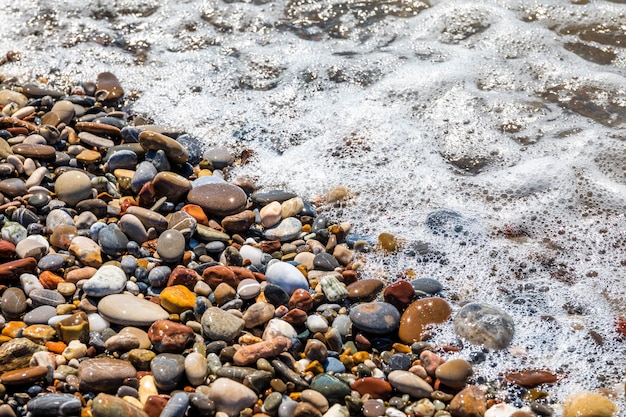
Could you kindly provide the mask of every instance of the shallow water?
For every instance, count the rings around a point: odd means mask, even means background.
[[[229,175],[249,175],[265,188],[284,188],[316,201],[336,186],[347,187],[352,197],[340,206],[327,205],[331,217],[351,222],[355,231],[375,241],[379,232],[391,232],[403,242],[400,250],[394,254],[368,253],[363,275],[390,279],[431,276],[445,283],[445,295],[457,310],[464,301],[479,300],[499,306],[515,317],[516,332],[511,349],[492,355],[477,369],[489,380],[508,370],[547,368],[562,376],[550,399],[557,402],[572,392],[605,388],[617,392],[622,413],[626,410],[623,388],[626,345],[615,332],[614,319],[626,315],[626,216],[626,5],[621,1],[486,1],[482,2],[393,0],[389,1],[155,1],[49,2],[0,0],[0,30],[0,74],[6,79],[46,81],[61,87],[77,80],[94,80],[99,71],[115,72],[133,101],[132,109],[162,124],[189,131],[208,145],[230,146],[235,152],[254,151],[249,163]],[[432,343],[460,345],[449,323],[434,333]],[[459,213],[428,223],[428,215],[441,209]],[[458,355],[465,358],[475,347],[467,346]]]

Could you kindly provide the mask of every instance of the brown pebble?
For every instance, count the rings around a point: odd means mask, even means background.
[[[436,297],[430,297],[417,300],[408,306],[401,317],[398,335],[401,340],[405,343],[412,343],[416,341],[421,341],[426,330],[432,325],[442,323],[446,321],[450,318],[452,311],[451,307],[444,299]]]
[[[557,378],[555,374],[546,370],[523,370],[525,371],[505,373],[505,379],[508,381],[527,388],[532,388],[542,384],[552,384],[557,382]]]
[[[481,389],[474,385],[470,385],[454,396],[449,405],[449,410],[453,417],[483,417],[486,410],[486,399],[485,395]]]
[[[29,385],[34,383],[40,380],[47,375],[49,369],[45,366],[34,366],[36,367],[31,367],[19,369],[14,370],[5,372],[0,376],[0,382],[5,385]]]

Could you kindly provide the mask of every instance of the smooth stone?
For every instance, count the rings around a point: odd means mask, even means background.
[[[27,367],[4,372],[0,377],[0,383],[9,386],[17,386],[30,385],[39,381],[45,377],[48,372],[48,368],[44,366],[35,366],[33,367]]]
[[[266,281],[281,288],[290,295],[298,288],[308,290],[309,286],[307,278],[294,266],[286,262],[276,261],[268,266],[265,273]]]
[[[148,274],[148,280],[149,284],[153,287],[158,288],[162,287],[166,285],[169,279],[172,272],[171,268],[167,266],[161,265],[162,266],[157,266],[150,270]]]
[[[178,142],[186,149],[189,156],[189,160],[187,162],[192,165],[196,165],[199,164],[202,158],[202,151],[203,145],[201,140],[188,134],[182,134],[176,138],[177,142]]]
[[[0,193],[1,193],[9,197],[15,197],[25,195],[27,190],[26,183],[20,178],[10,178],[0,181]]]
[[[18,260],[0,263],[0,282],[7,281],[15,280],[23,274],[30,274],[36,271],[37,263],[36,259],[32,258],[26,258],[24,259],[18,259]]]
[[[417,300],[408,306],[402,315],[400,322],[399,337],[402,341],[409,344],[417,341],[421,341],[426,331],[433,325],[446,322],[451,317],[452,309],[444,299],[436,297],[431,297]]]
[[[169,313],[156,304],[141,298],[126,294],[113,294],[102,298],[98,304],[98,313],[105,319],[113,323],[130,326],[149,326],[157,320],[166,319],[169,317]]]
[[[50,211],[46,218],[46,227],[53,230],[53,231],[62,225],[75,226],[75,223],[72,217],[66,210],[60,209],[55,209]]]
[[[101,229],[98,234],[98,242],[103,253],[113,257],[117,257],[123,254],[126,250],[128,242],[128,238],[119,228],[108,226]]]
[[[182,285],[193,291],[195,290],[196,286],[200,280],[200,276],[194,269],[186,268],[179,264],[171,273],[167,281],[167,286]],[[205,284],[207,283],[201,282]],[[195,293],[201,295],[201,294]]]
[[[465,360],[460,358],[458,359],[453,359],[446,362],[441,365],[436,369],[435,374],[436,378],[440,380],[446,386],[457,389],[463,388],[466,384],[468,379],[473,373],[472,365]]]
[[[508,382],[512,382],[526,388],[533,388],[543,384],[555,384],[558,380],[557,375],[550,371],[538,369],[529,369],[518,372],[507,372],[504,379]]]
[[[126,149],[122,149],[114,153],[108,158],[107,163],[107,168],[108,172],[112,172],[117,169],[125,169],[134,170],[137,164],[138,158],[137,154],[131,150]]]
[[[82,404],[80,400],[77,396],[70,394],[59,394],[47,393],[47,394],[33,398],[26,404],[27,411],[35,416],[50,417],[73,415],[78,415],[82,408]]]
[[[250,329],[264,324],[274,317],[275,310],[274,306],[268,303],[262,301],[253,304],[245,311],[243,315],[243,319],[245,323],[245,328]]]
[[[352,283],[347,286],[348,298],[354,301],[369,301],[373,300],[382,289],[384,284],[381,280],[375,279],[362,279]]]
[[[175,229],[168,229],[159,236],[156,249],[161,259],[169,263],[178,261],[182,256],[185,250],[185,238],[181,232]]]
[[[216,175],[209,175],[207,176],[202,176],[192,181],[192,188],[196,188],[203,185],[210,184],[224,184],[228,183],[221,177]]]
[[[245,300],[252,299],[256,297],[261,293],[262,289],[261,284],[257,281],[253,279],[248,278],[241,281],[237,287],[237,294],[241,299]]]
[[[283,336],[288,338],[293,339],[297,337],[297,333],[295,329],[287,322],[278,318],[274,318],[269,320],[266,326],[262,337],[265,341],[279,336]]]
[[[269,191],[259,191],[252,193],[251,198],[254,203],[261,205],[265,205],[275,201],[282,202],[298,196],[294,194],[283,190],[273,190]]]
[[[58,198],[66,203],[70,206],[74,206],[81,201],[91,197],[91,181],[88,175],[81,171],[73,170],[62,174],[56,179],[54,189]]]
[[[0,92],[0,105],[5,106],[11,103],[16,103],[19,108],[26,106],[29,100],[27,96],[19,92],[8,89],[2,89]]]
[[[200,385],[204,383],[209,373],[208,363],[206,358],[203,354],[194,351],[188,354],[185,358],[185,373],[189,382],[194,386]]]
[[[391,384],[383,379],[375,377],[366,377],[358,379],[351,384],[351,388],[356,391],[362,396],[368,394],[371,398],[380,399],[388,399],[391,395],[393,391]]]
[[[253,264],[260,264],[263,262],[264,254],[262,250],[253,246],[249,245],[244,245],[240,248],[239,252],[243,259],[244,260],[248,259]]]
[[[301,401],[309,403],[313,405],[318,410],[322,413],[324,413],[329,410],[329,405],[328,401],[322,394],[315,390],[310,389],[306,389],[301,392]]]
[[[189,157],[186,149],[179,143],[175,140],[169,137],[159,133],[151,131],[144,131],[139,134],[139,143],[146,151],[155,150],[153,151],[163,150],[170,161],[176,164],[183,164],[188,161]]]
[[[177,211],[170,216],[168,220],[168,229],[178,230],[184,237],[186,241],[190,239],[194,234],[197,228],[197,221],[194,217],[187,213],[182,211]]]
[[[82,288],[86,295],[94,297],[103,297],[108,295],[121,293],[124,289],[126,285],[127,279],[125,272],[119,267],[112,265],[104,265],[89,279],[85,282]]]
[[[12,146],[11,149],[14,154],[22,155],[26,158],[31,158],[37,160],[54,161],[56,155],[56,151],[54,147],[48,145],[40,144],[36,144],[22,143],[17,145]]]
[[[226,183],[220,184],[205,184],[194,188],[187,194],[187,199],[190,204],[195,204],[201,207],[206,213],[218,216],[226,216],[235,214],[240,212],[245,208],[247,201],[247,197],[244,191],[240,187]]]
[[[194,307],[196,299],[196,295],[186,287],[182,285],[175,285],[164,288],[159,295],[161,306],[170,313],[180,314],[187,310],[192,310]]]
[[[302,231],[302,224],[298,218],[292,217],[281,220],[276,226],[265,230],[264,237],[268,240],[278,240],[282,242],[291,240],[297,237]]]
[[[127,214],[131,214],[137,217],[142,223],[146,228],[154,227],[159,234],[166,230],[168,226],[168,222],[166,218],[159,213],[149,209],[143,207],[133,206],[129,206],[126,211]]]
[[[45,271],[57,271],[62,268],[65,262],[65,258],[63,256],[56,254],[49,254],[44,256],[39,260],[37,265],[40,270]]]
[[[487,407],[487,401],[485,395],[481,389],[474,385],[469,385],[454,396],[449,405],[449,411],[453,416],[464,417],[484,416]],[[580,417],[580,415],[576,413],[576,417]]]
[[[20,315],[26,311],[27,307],[26,300],[26,295],[22,289],[18,287],[13,287],[5,289],[0,300],[0,305],[2,313],[7,319],[19,318]]]
[[[387,378],[392,387],[404,394],[408,394],[415,398],[428,398],[433,391],[433,387],[420,377],[408,371],[398,370],[394,370],[388,374]]]
[[[23,320],[26,324],[30,325],[35,324],[46,324],[50,319],[56,315],[56,307],[48,305],[42,305],[31,310],[24,315]],[[26,305],[23,306],[26,307]]]
[[[152,345],[153,349],[160,353],[182,353],[186,346],[195,339],[194,331],[189,327],[181,323],[177,323],[169,320],[158,320],[151,325],[148,331],[148,337]]]
[[[401,280],[395,282],[391,284],[386,287],[383,293],[384,300],[389,303],[395,306],[401,311],[405,310],[406,308],[411,302],[415,296],[415,291],[412,285],[407,281]]]
[[[90,238],[82,236],[77,236],[72,239],[68,250],[83,264],[87,266],[98,267],[102,266],[102,256],[100,246]]]
[[[122,232],[132,240],[140,244],[141,244],[150,239],[150,237],[143,223],[135,215],[126,213],[119,219],[118,226]]]
[[[249,210],[245,210],[241,212],[233,215],[227,216],[223,218],[221,224],[225,231],[229,233],[246,233],[255,221],[256,217],[253,211]]]
[[[400,320],[400,315],[398,311],[393,305],[382,302],[372,302],[356,305],[350,312],[350,318],[354,326],[364,331],[376,334],[384,334],[392,332],[398,327]]]
[[[138,164],[136,168],[135,172],[131,180],[131,189],[134,194],[138,193],[145,184],[150,181],[156,176],[158,172],[153,164],[147,161],[143,161]]]
[[[185,373],[184,358],[182,355],[170,353],[162,353],[158,355],[151,361],[150,366],[156,385],[160,390],[169,391],[173,390],[181,380]]]
[[[201,318],[202,330],[202,334],[208,339],[213,341],[218,340],[229,342],[233,340],[240,334],[243,329],[245,324],[244,320],[217,307],[209,307],[204,313]]]
[[[261,208],[260,213],[261,223],[264,227],[269,228],[275,226],[282,219],[281,214],[281,205],[278,201],[274,201]]]
[[[443,290],[443,285],[438,281],[434,279],[430,278],[419,278],[410,281],[411,286],[414,288],[415,292],[420,293],[431,294],[435,294]]]
[[[71,121],[75,114],[74,104],[67,100],[59,100],[52,106],[51,112],[55,113],[59,118],[59,122],[68,125]]]
[[[15,245],[26,238],[28,233],[26,228],[20,224],[16,222],[6,221],[2,227],[1,231],[2,239],[10,242]],[[15,247],[16,252],[18,247]]]
[[[149,415],[141,409],[121,398],[103,393],[99,393],[93,400],[91,408],[91,414],[95,417],[118,417],[122,416],[127,417],[149,417]]]
[[[363,402],[363,417],[380,417],[384,416],[386,408],[384,404],[381,400],[368,399]]]
[[[484,345],[492,349],[499,350],[508,347],[514,335],[514,324],[512,319],[507,313],[500,309],[483,303],[469,303],[462,307],[454,319],[454,325],[457,335],[477,345]]]
[[[99,100],[103,101],[106,103],[113,103],[124,97],[124,91],[117,77],[112,72],[103,72],[98,74],[96,81],[96,88],[95,97]]]
[[[319,315],[314,314],[307,317],[306,324],[307,328],[313,333],[319,332],[324,333],[329,327],[327,321],[323,317]]]
[[[327,271],[332,271],[340,267],[340,265],[336,258],[330,253],[321,252],[321,253],[316,254],[313,261],[314,269],[318,270]]]
[[[317,391],[325,397],[331,403],[344,403],[344,396],[350,395],[351,390],[349,386],[341,380],[336,377],[329,374],[323,374],[323,373],[314,377],[310,385],[310,389]]]
[[[93,391],[113,393],[122,385],[127,378],[135,378],[137,371],[129,362],[121,360],[106,358],[96,358],[94,359],[87,359],[81,362],[78,369],[78,374],[80,381],[80,389],[83,391]]]
[[[568,396],[564,401],[563,412],[563,417],[613,417],[618,410],[616,404],[606,397],[600,394],[586,391],[582,391]]]
[[[59,340],[69,344],[73,340],[77,340],[86,344],[89,340],[89,324],[86,312],[80,311],[58,321],[55,325],[58,335]],[[48,322],[52,324],[52,320]]]
[[[66,302],[65,298],[61,294],[54,290],[47,289],[43,289],[36,288],[31,291],[28,295],[32,301],[34,307],[45,305],[49,305],[55,307]]]
[[[159,417],[183,417],[189,405],[189,397],[187,393],[183,392],[178,392],[172,396],[163,409]]]
[[[165,171],[167,172],[159,172],[152,181],[156,196],[158,198],[165,196],[168,201],[177,202],[184,198],[191,189],[191,182],[186,178],[173,172]]]
[[[246,408],[251,408],[255,403],[257,399],[257,394],[249,388],[240,383],[227,378],[218,378],[210,385],[210,389],[207,397],[214,402],[217,411],[224,413],[230,417],[239,417],[241,411]]]
[[[26,182],[26,188],[30,189],[35,186],[39,186],[43,180],[46,176],[50,176],[49,170],[45,167],[39,167],[31,174]]]
[[[215,147],[207,150],[203,153],[203,158],[211,163],[215,169],[222,169],[230,165],[234,162],[234,158],[228,149],[221,147]]]

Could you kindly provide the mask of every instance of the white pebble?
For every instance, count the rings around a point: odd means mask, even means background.
[[[105,319],[97,313],[92,313],[87,316],[88,318],[90,332],[95,332],[100,333],[106,329],[110,327],[110,323]]]
[[[513,406],[509,404],[504,403],[500,403],[493,406],[486,411],[484,417],[509,417],[516,412],[520,410]]]
[[[71,360],[84,357],[87,352],[87,346],[79,341],[77,340],[72,340],[65,349],[62,353],[63,356],[71,362]]]
[[[323,414],[323,417],[350,417],[350,415],[349,411],[346,406],[343,406],[339,404],[334,404],[327,412]]]
[[[386,409],[385,414],[388,417],[407,417],[405,413],[395,408],[391,407],[390,407]]]
[[[307,317],[306,323],[307,327],[312,333],[321,332],[326,332],[329,327],[327,322],[321,316],[317,315],[311,315]]]
[[[47,324],[52,327],[55,328],[57,323],[66,318],[70,317],[72,315],[68,314],[64,314],[62,315],[58,315],[54,316],[49,319]]]
[[[20,275],[20,282],[25,294],[28,296],[32,290],[37,289],[43,289],[43,286],[35,275],[25,273]]]

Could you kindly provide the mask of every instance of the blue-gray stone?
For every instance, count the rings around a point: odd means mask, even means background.
[[[29,298],[33,301],[33,306],[37,306],[46,305],[55,307],[66,302],[65,298],[61,294],[54,290],[42,289],[33,289],[29,294]]]
[[[316,255],[313,260],[314,269],[319,270],[328,271],[332,271],[339,267],[340,265],[336,258],[330,253],[321,252]]]
[[[403,370],[407,371],[411,367],[412,363],[411,357],[409,355],[402,353],[397,353],[392,355],[389,361],[389,366],[391,370]]]
[[[123,169],[134,170],[138,161],[138,157],[136,153],[130,150],[120,150],[120,151],[113,153],[109,158],[107,162],[107,168],[108,172],[112,172],[117,169]]]
[[[139,141],[138,137],[142,130],[136,127],[132,126],[125,126],[125,127],[121,129],[121,137],[124,141],[126,143],[138,143]]]
[[[377,334],[384,334],[392,332],[399,326],[400,318],[400,314],[394,306],[388,303],[382,302],[370,302],[360,304],[352,308],[350,312],[350,318],[354,326],[366,332]]]
[[[265,205],[275,201],[282,202],[298,196],[293,193],[282,190],[271,190],[269,191],[258,191],[251,194],[251,198],[254,203],[261,205]]]
[[[126,286],[127,277],[124,271],[117,266],[108,264],[100,267],[95,274],[84,283],[82,288],[87,296],[98,297],[102,297],[113,294],[118,294],[122,292]]]
[[[33,398],[27,402],[26,407],[29,413],[34,417],[59,416],[79,415],[82,407],[80,399],[72,394],[47,394]]]
[[[435,294],[439,292],[443,289],[443,285],[438,281],[434,279],[430,278],[420,278],[409,281],[418,295],[420,293],[431,295]]]
[[[331,403],[344,403],[344,397],[351,394],[351,390],[349,386],[341,380],[334,376],[329,374],[320,374],[313,378],[309,388],[319,392]]]
[[[172,396],[163,409],[159,417],[183,417],[186,411],[189,404],[189,398],[187,393],[183,392],[178,392]]]
[[[197,165],[201,161],[202,157],[202,147],[201,142],[197,139],[187,134],[184,134],[175,139],[186,149],[189,156],[188,163],[192,165]]]
[[[116,224],[111,224],[99,231],[98,238],[98,242],[103,252],[108,255],[115,257],[122,255],[125,252],[128,241],[128,239],[124,233],[118,229]]]
[[[169,161],[164,150],[158,149],[160,150],[151,150],[147,152],[146,151],[145,160],[153,164],[157,171],[160,172],[171,171],[171,166]]]
[[[171,274],[172,270],[167,266],[157,266],[152,269],[148,274],[148,281],[149,285],[155,288],[159,288],[165,286]]]
[[[325,372],[327,372],[342,373],[346,371],[346,369],[344,365],[339,359],[332,357],[328,357],[324,364],[323,364]]]
[[[66,259],[62,256],[57,254],[50,254],[44,256],[39,260],[38,264],[38,268],[43,271],[56,271],[60,269],[63,265]]]
[[[440,235],[447,238],[451,238],[460,239],[461,243],[475,243],[480,239],[484,237],[486,232],[482,226],[474,219],[467,218],[455,211],[442,209],[429,213],[426,220],[426,225],[434,235]]]
[[[156,175],[158,171],[153,164],[148,161],[144,161],[138,164],[134,175],[131,181],[131,188],[134,193],[138,193],[146,182],[151,181]]]
[[[137,267],[137,259],[133,256],[129,255],[122,258],[121,262],[121,266],[124,271],[125,272],[130,275],[133,274]],[[127,244],[127,248],[128,250],[128,246]]]
[[[55,307],[50,305],[43,305],[33,309],[25,314],[23,320],[27,325],[38,324],[47,324],[49,320],[53,317],[57,315]]]
[[[220,147],[216,147],[206,150],[203,156],[204,159],[212,163],[213,167],[216,169],[222,169],[226,167],[234,162],[234,158],[228,150],[224,148]]]
[[[182,355],[169,353],[163,353],[158,355],[151,361],[150,366],[157,388],[164,391],[170,391],[177,387],[185,372],[184,363],[184,358]]]
[[[307,278],[294,266],[288,263],[279,261],[274,261],[266,268],[266,280],[269,284],[273,284],[279,286],[289,294],[292,294],[295,290],[300,288],[303,289],[308,290],[309,286]]]
[[[101,221],[99,221],[92,224],[89,229],[89,237],[95,242],[97,242],[99,238],[99,234],[101,230],[105,229],[107,226],[107,224]]]
[[[278,240],[282,242],[294,239],[301,233],[302,229],[302,223],[296,218],[292,217],[288,217],[279,222],[278,225],[268,229],[266,229],[264,235],[266,239],[271,240]]]
[[[454,319],[454,325],[457,335],[468,340],[472,343],[479,345],[483,345],[496,350],[504,349],[509,346],[514,334],[514,323],[511,317],[507,313],[500,309],[483,303],[470,303],[463,306]]]

